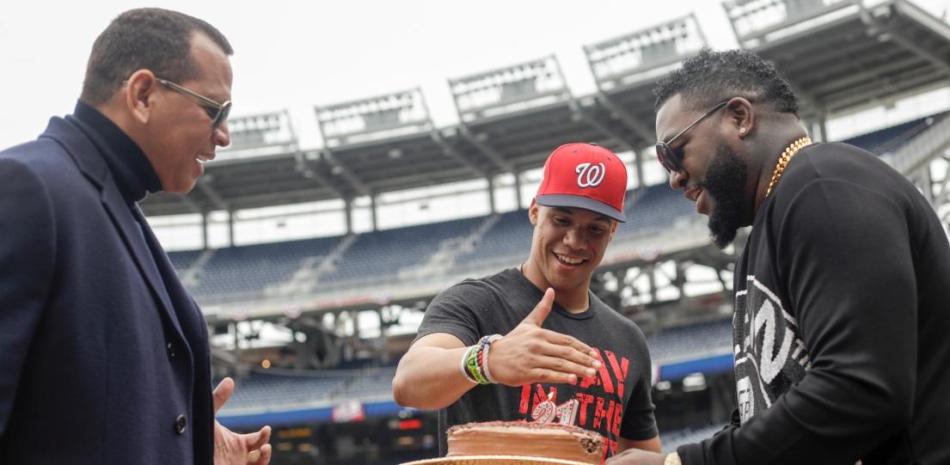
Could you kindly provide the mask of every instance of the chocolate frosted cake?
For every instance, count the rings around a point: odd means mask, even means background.
[[[599,465],[602,461],[604,449],[602,437],[598,434],[578,427],[546,423],[531,423],[522,421],[510,422],[499,422],[472,423],[454,426],[447,431],[448,457],[463,456],[489,456],[496,455],[541,457]]]

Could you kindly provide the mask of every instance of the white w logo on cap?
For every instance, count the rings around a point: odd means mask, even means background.
[[[605,177],[606,171],[604,164],[600,163],[593,165],[590,163],[587,162],[578,164],[575,171],[578,174],[577,183],[580,188],[595,187],[601,184]]]

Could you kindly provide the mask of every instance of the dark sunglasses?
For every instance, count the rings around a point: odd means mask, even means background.
[[[671,138],[665,142],[661,141],[656,144],[656,151],[658,162],[669,172],[677,172],[682,170],[684,154],[682,150],[676,151],[670,147],[673,142],[706,118],[726,106],[729,101],[728,99],[717,104]]]
[[[231,101],[220,103],[186,88],[180,85],[168,80],[160,78],[156,78],[158,82],[172,90],[195,98],[204,109],[208,115],[212,122],[212,129],[217,129],[223,122],[227,120],[231,107]]]

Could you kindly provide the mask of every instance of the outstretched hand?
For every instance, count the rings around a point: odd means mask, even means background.
[[[272,451],[271,446],[268,442],[270,438],[271,430],[270,426],[265,426],[256,432],[241,434],[233,432],[215,420],[214,431],[214,465],[269,465]],[[234,390],[234,381],[230,378],[224,378],[213,391],[214,414],[227,402]]]
[[[549,287],[541,300],[519,325],[506,335],[492,343],[488,361],[489,371],[499,383],[511,386],[519,386],[535,382],[576,384],[578,379],[595,375],[600,363],[597,352],[576,338],[542,328],[543,323],[550,313],[555,299],[555,291]]]

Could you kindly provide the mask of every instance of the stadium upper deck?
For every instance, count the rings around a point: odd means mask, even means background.
[[[653,157],[651,150],[640,150],[653,144],[653,83],[708,43],[694,15],[690,15],[583,47],[599,91],[577,98],[567,87],[556,56],[550,56],[448,81],[461,123],[439,128],[432,123],[422,91],[414,89],[337,104],[314,107],[325,146],[311,149],[300,149],[287,111],[234,118],[230,123],[233,143],[227,154],[208,164],[207,174],[192,193],[182,196],[162,194],[151,197],[142,205],[148,215],[162,215],[229,211],[342,198],[348,205],[356,198],[457,181],[484,178],[538,167],[552,148],[569,140],[587,140],[616,150],[634,152],[636,166]],[[827,117],[872,105],[880,105],[935,86],[945,86],[950,78],[950,26],[906,0],[732,0],[723,4],[740,44],[775,62],[790,79],[805,104],[805,113],[820,129]]]
[[[506,213],[349,235],[217,249],[174,252],[170,255],[185,283],[209,314],[227,318],[229,304],[239,303],[244,316],[279,314],[292,307],[308,309],[357,307],[377,302],[410,301],[432,295],[452,282],[520,263],[530,246],[531,228],[524,209]],[[627,203],[628,222],[622,225],[604,263],[607,268],[652,260],[657,256],[703,246],[708,243],[703,220],[692,213],[693,205],[663,183],[643,189],[635,197],[632,191]],[[945,113],[915,120],[855,137],[845,141],[882,155],[897,153],[910,142],[947,119]],[[675,230],[675,235],[660,233]],[[281,308],[268,306],[271,301]]]
[[[423,93],[416,89],[314,108],[325,145],[316,149],[300,149],[287,111],[235,118],[230,124],[234,143],[228,154],[211,163],[196,189],[187,196],[155,195],[142,205],[149,215],[229,211],[341,198],[350,213],[355,198],[369,198],[372,206],[381,194],[463,180],[488,179],[489,190],[496,175],[513,172],[517,189],[521,171],[539,166],[552,148],[568,140],[587,140],[634,154],[635,165],[653,157],[653,87],[656,81],[707,44],[697,19],[691,15],[583,47],[598,88],[595,94],[575,97],[566,86],[557,58],[553,56],[449,80],[460,124],[438,128],[430,120]],[[526,216],[518,211],[417,227],[375,231],[365,233],[275,244],[176,253],[171,256],[211,320],[270,316],[324,309],[347,310],[394,303],[411,305],[459,279],[516,264],[527,247]],[[819,130],[826,117],[868,105],[885,103],[950,81],[950,27],[906,0],[887,0],[870,3],[854,0],[731,0],[723,5],[741,44],[776,62],[803,97],[806,115]],[[632,221],[625,225],[605,261],[605,268],[635,266],[678,254],[694,262],[708,259],[721,269],[727,261],[703,249],[708,247],[705,228],[685,201],[660,186],[632,191],[629,205]],[[938,189],[927,165],[950,144],[950,118],[918,119],[853,141],[881,154],[911,178],[918,180],[935,204],[946,203],[950,189]],[[678,226],[676,235],[656,235],[655,231]]]

